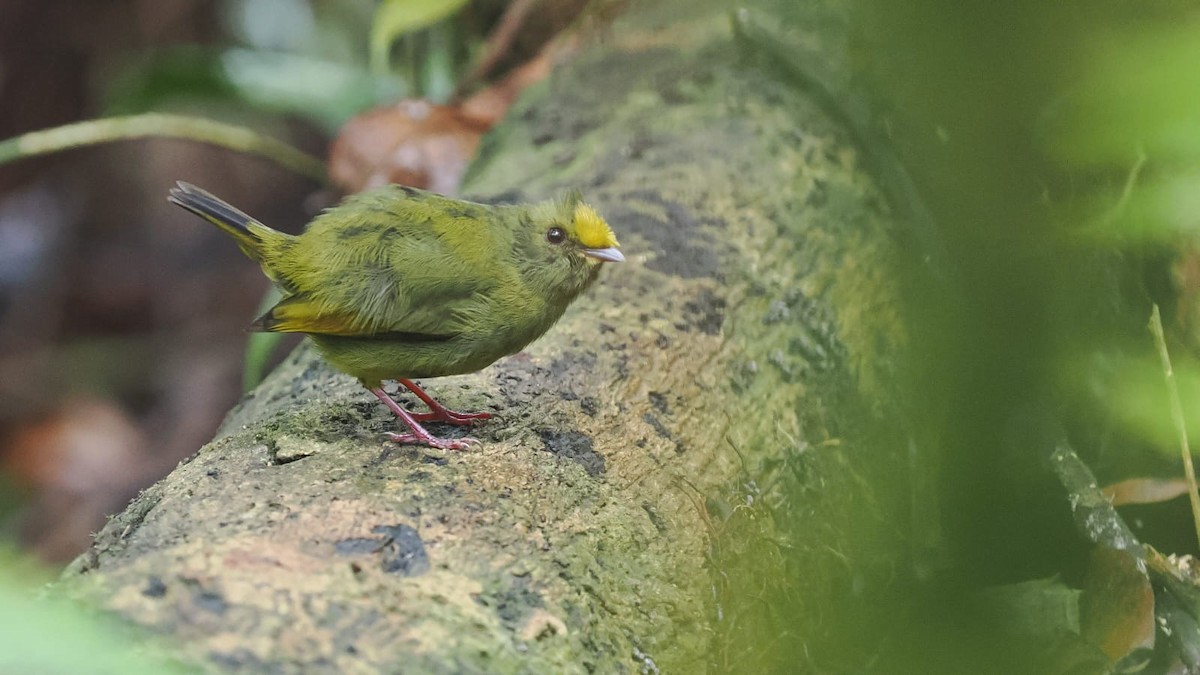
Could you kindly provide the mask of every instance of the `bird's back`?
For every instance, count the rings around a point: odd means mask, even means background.
[[[293,243],[267,262],[288,293],[303,297],[315,314],[344,317],[344,334],[369,334],[381,332],[401,332],[445,335],[461,332],[463,313],[471,311],[470,305],[498,285],[515,282],[502,256],[511,249],[512,230],[504,225],[504,216],[497,207],[454,200],[403,186],[390,186],[353,196],[317,218]]]

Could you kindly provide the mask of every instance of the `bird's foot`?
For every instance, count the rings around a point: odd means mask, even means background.
[[[402,433],[386,432],[385,436],[390,440],[399,444],[414,445],[421,445],[446,450],[465,450],[475,446],[480,445],[480,441],[474,438],[466,437],[454,439],[442,438],[428,434]]]
[[[413,418],[420,422],[436,421],[461,426],[469,426],[474,424],[491,418],[492,414],[484,412],[474,413],[463,413],[440,407],[429,413],[413,413]]]
[[[430,408],[430,413],[409,413],[418,422],[436,421],[461,426],[469,426],[492,417],[490,413],[483,412],[477,413],[463,413],[448,409],[439,403],[413,381],[408,379],[397,379],[398,383],[408,389]]]

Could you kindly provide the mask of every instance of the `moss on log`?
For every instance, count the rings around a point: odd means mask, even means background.
[[[807,93],[748,58],[725,8],[666,1],[637,6],[595,45],[528,94],[487,140],[467,187],[480,198],[533,200],[578,186],[614,226],[630,261],[607,268],[600,281],[542,341],[480,373],[423,383],[451,408],[495,410],[500,417],[473,431],[483,446],[460,453],[391,445],[381,435],[396,424],[368,393],[302,348],[231,413],[216,438],[111,520],[92,549],[69,570],[59,588],[177,640],[183,659],[229,669],[359,672],[688,672],[767,663],[763,639],[803,639],[804,625],[774,626],[761,606],[779,593],[811,605],[812,623],[861,558],[887,558],[869,542],[894,528],[892,505],[876,496],[866,463],[899,454],[901,442],[861,431],[864,419],[884,417],[883,390],[902,334],[891,271],[896,254],[883,199],[863,170],[850,137]]]

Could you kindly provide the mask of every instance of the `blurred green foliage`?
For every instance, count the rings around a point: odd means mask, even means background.
[[[467,4],[467,0],[382,0],[378,5],[370,37],[370,59],[373,72],[384,73],[388,71],[392,46],[402,36],[430,27],[452,15]]]
[[[1066,440],[1091,464],[1103,483],[1138,475],[1181,475],[1163,372],[1146,325],[1154,302],[1165,308],[1168,336],[1192,438],[1200,431],[1200,343],[1194,331],[1198,280],[1180,272],[1195,256],[1200,207],[1200,6],[1163,0],[1144,3],[921,0],[858,0],[844,23],[827,3],[767,2],[783,20],[756,40],[778,40],[787,47],[775,50],[785,76],[805,88],[846,128],[864,166],[880,184],[901,227],[909,262],[895,281],[904,289],[913,350],[896,394],[909,446],[911,568],[882,579],[857,576],[827,641],[774,641],[787,663],[859,672],[1096,672],[1095,648],[1006,631],[1024,620],[1006,615],[1032,603],[973,603],[984,593],[1054,577],[1075,589],[1086,571],[1088,546],[1071,521],[1070,497],[1046,466],[1055,445]],[[812,608],[780,602],[771,611],[794,617],[810,616]]]
[[[51,580],[38,566],[4,546],[0,546],[0,671],[7,673],[120,673],[124,675],[167,675],[192,671],[171,660],[144,640],[134,641],[133,629],[67,601],[40,596],[35,589]]]
[[[313,122],[332,134],[353,115],[373,106],[404,97],[422,96],[441,102],[453,95],[459,72],[483,35],[458,29],[453,18],[466,1],[435,2],[407,0],[343,0],[321,3],[310,0],[224,0],[221,13],[231,39],[217,44],[175,46],[133,57],[114,73],[104,91],[106,115],[207,106],[211,114],[244,116],[246,110],[256,110],[266,116],[290,115]]]

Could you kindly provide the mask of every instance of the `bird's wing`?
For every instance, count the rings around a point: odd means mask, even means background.
[[[487,293],[497,282],[493,276],[481,274],[445,248],[444,243],[426,238],[417,238],[425,240],[388,251],[374,247],[375,255],[354,259],[326,252],[319,268],[309,273],[290,276],[289,281],[295,292],[284,298],[255,324],[256,329],[277,332],[298,332],[350,336],[367,336],[398,333],[437,336],[453,336],[465,331],[464,319],[477,314],[487,302]]]
[[[250,327],[254,330],[268,332],[297,332],[336,335],[354,335],[357,331],[353,316],[344,312],[324,310],[321,303],[315,301],[305,293],[286,297],[257,319]]]
[[[489,265],[495,262],[496,236],[487,228],[488,207],[458,203],[432,194],[396,189],[356,197],[349,212],[342,207],[315,220],[291,248],[281,252],[274,271],[285,279],[292,292],[255,325],[259,330],[362,336],[401,334],[451,336],[464,332],[464,318],[478,315],[499,278]]]
[[[355,315],[340,312],[322,311],[320,304],[303,295],[293,295],[283,300],[257,319],[251,326],[252,330],[268,332],[296,332],[329,335],[367,337],[393,339],[411,342],[451,340],[457,334],[407,330],[365,329],[357,324]]]
[[[359,311],[332,306],[324,299],[304,294],[296,294],[284,298],[250,325],[252,330],[268,332],[294,332],[346,336],[373,337],[401,337],[409,341],[442,340],[451,339],[463,331],[459,318],[476,304],[471,298],[462,298],[430,306],[419,306],[385,321],[364,322],[364,315]]]

